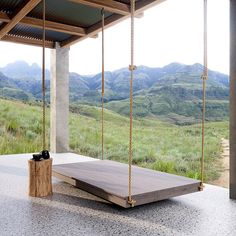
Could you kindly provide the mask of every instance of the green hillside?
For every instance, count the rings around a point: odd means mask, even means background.
[[[140,117],[155,116],[162,120],[181,125],[192,124],[199,122],[201,118],[202,100],[202,83],[201,79],[202,66],[199,64],[195,64],[191,66],[182,65],[177,63],[173,63],[161,69],[163,73],[149,88],[142,87],[143,89],[134,92],[134,115]],[[209,71],[209,79],[207,80],[206,97],[207,100],[206,105],[206,119],[209,121],[219,121],[228,119],[229,109],[229,105],[228,101],[229,97],[229,85],[227,76],[213,71]],[[129,98],[121,100],[109,101],[105,104],[107,108],[123,115],[129,115]],[[136,83],[140,84],[139,81],[134,80],[134,88]]]
[[[185,100],[181,99],[177,96],[174,95],[170,96],[168,92],[160,95],[151,95],[149,94],[140,96],[135,96],[133,105],[134,111],[134,116],[139,117],[144,117],[155,116],[161,120],[180,125],[185,125],[192,124],[200,122],[201,118],[202,101],[201,99]],[[228,119],[229,109],[229,104],[228,100],[217,100],[213,99],[211,100],[207,100],[206,105],[206,119],[209,121],[220,121]],[[121,101],[116,101],[110,102],[105,105],[107,109],[112,110],[122,115],[129,116],[129,98]]]
[[[134,96],[134,115],[136,118],[145,117],[156,117],[161,120],[180,125],[193,124],[198,122],[201,116],[202,102],[202,84],[201,75],[203,71],[203,66],[197,63],[192,65],[186,65],[178,63],[172,63],[161,68],[152,68],[143,66],[139,66],[135,73],[133,84]],[[0,68],[0,97],[9,98],[34,103],[41,99],[41,94],[40,67],[35,64],[31,66],[24,62],[16,62],[6,66],[5,68]],[[209,70],[209,77],[207,81],[206,99],[207,97],[206,118],[209,121],[222,121],[228,119],[229,109],[229,79],[227,75],[215,71]],[[130,73],[126,67],[112,72],[105,72],[105,107],[122,115],[129,116],[129,83]],[[76,73],[70,73],[69,79],[70,101],[73,109],[81,104],[101,107],[101,74],[87,76],[83,76]],[[48,103],[50,102],[50,90],[49,71],[47,71],[47,76],[46,85],[47,91],[46,95]]]
[[[134,122],[134,133],[133,164],[154,169],[187,176],[195,178],[199,178],[199,162],[201,142],[200,125],[182,126],[177,126],[169,123],[165,123],[153,116],[148,118],[137,118]],[[37,152],[41,150],[41,134],[42,130],[41,119],[41,112],[40,107],[32,106],[19,102],[4,100],[0,100],[0,154],[20,153]],[[76,152],[85,155],[100,158],[101,152],[101,113],[99,108],[85,105],[81,105],[75,107],[70,115],[70,148]],[[127,162],[128,156],[129,130],[129,119],[111,111],[105,110],[105,158],[122,162]],[[228,122],[210,122],[206,124],[206,179],[209,181],[218,177],[221,169],[219,160],[221,151],[220,138],[228,138]],[[47,127],[50,123],[47,119]]]

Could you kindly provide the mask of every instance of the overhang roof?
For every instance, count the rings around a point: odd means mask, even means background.
[[[129,17],[130,13],[130,0],[46,0],[46,48],[54,48],[55,42],[57,42],[63,47],[68,47],[89,37],[95,37],[101,30],[101,9],[104,8],[105,12],[105,27],[107,28]],[[0,40],[31,45],[40,46],[42,45],[43,26],[42,15],[42,0],[0,0]],[[148,8],[166,0],[136,0],[136,15],[138,15]]]

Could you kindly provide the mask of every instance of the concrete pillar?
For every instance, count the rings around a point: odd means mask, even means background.
[[[235,199],[236,199],[236,1],[234,0],[230,0],[230,198]]]
[[[57,42],[56,44],[56,48],[51,50],[51,95],[50,93],[51,101],[51,106],[50,127],[50,151],[54,153],[60,153],[69,151],[69,48],[61,48]]]

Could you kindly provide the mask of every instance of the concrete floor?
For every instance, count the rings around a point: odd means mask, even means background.
[[[57,235],[90,235],[88,236],[97,235],[133,235],[172,235],[176,236],[181,235],[217,236],[236,235],[236,201],[229,200],[228,195],[228,189],[207,185],[204,191],[167,200],[131,209],[122,209],[55,179],[53,179],[53,189],[54,193],[52,197],[42,198],[32,198],[27,196],[28,186],[28,181],[27,160],[32,156],[28,154],[18,155],[0,156],[0,236],[13,236],[17,235],[31,236],[38,235],[43,236],[48,235],[52,236]],[[61,163],[93,160],[93,159],[72,154],[53,154],[54,163]]]

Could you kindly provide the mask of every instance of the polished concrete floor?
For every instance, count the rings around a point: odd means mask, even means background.
[[[113,205],[98,198],[86,193],[58,180],[53,179],[53,196],[45,198],[32,198],[27,196],[28,186],[28,179],[27,160],[32,156],[28,154],[18,155],[0,156],[0,236],[11,236],[19,235],[26,236],[43,235],[48,235],[52,236],[57,235],[108,235],[106,236],[115,235],[172,235],[176,236],[180,235],[225,236],[236,236],[236,201],[228,199],[228,190],[223,188],[207,185],[204,191],[134,208],[132,209],[123,209]],[[73,154],[53,154],[54,164],[82,161],[94,160],[95,159],[80,156]]]

